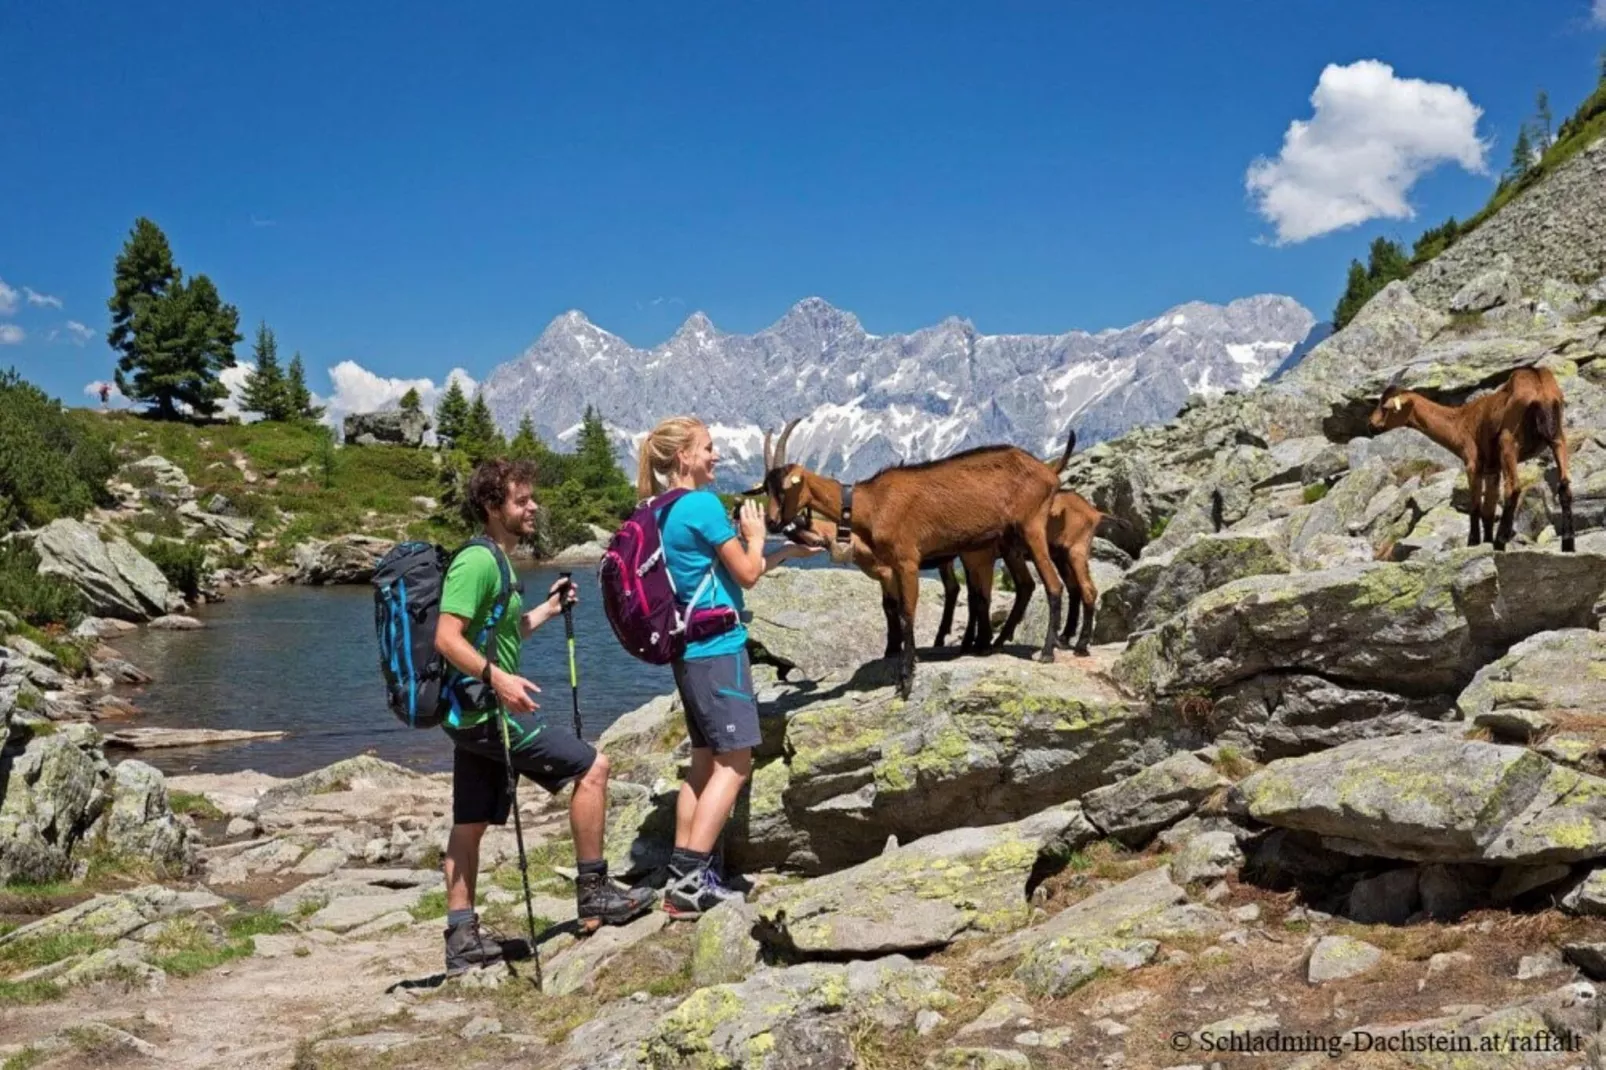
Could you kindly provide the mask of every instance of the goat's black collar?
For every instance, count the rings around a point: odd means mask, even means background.
[[[853,486],[849,484],[844,484],[841,493],[841,505],[839,518],[837,523],[836,542],[844,547],[850,544],[852,531]]]

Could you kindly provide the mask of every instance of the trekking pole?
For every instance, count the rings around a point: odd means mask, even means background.
[[[565,583],[562,606],[567,642],[569,671],[573,706],[573,716],[574,732],[577,739],[583,739],[579,706],[575,644],[575,637],[572,608],[567,599],[568,591],[573,588],[572,573],[563,571],[559,576]]]
[[[508,788],[514,823],[519,866],[526,907],[530,952],[535,965],[535,986],[538,992],[543,990],[542,972],[536,935],[524,842],[522,836],[522,825],[516,792],[518,775],[513,763],[509,734],[507,713],[499,707],[497,713],[500,720],[505,760],[508,772]]]

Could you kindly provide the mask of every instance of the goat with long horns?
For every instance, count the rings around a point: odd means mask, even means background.
[[[1018,540],[1036,566],[1049,601],[1049,627],[1037,659],[1051,663],[1061,619],[1063,586],[1048,547],[1047,526],[1058,479],[1055,470],[1016,446],[985,446],[936,461],[891,467],[856,485],[846,485],[787,461],[787,446],[798,421],[790,421],[774,443],[765,435],[765,481],[746,493],[768,495],[767,521],[771,531],[807,545],[849,548],[855,538],[869,556],[869,571],[881,586],[890,629],[895,615],[900,635],[898,691],[906,699],[911,692],[915,665],[914,620],[919,594],[919,571],[924,562],[971,553],[984,553],[988,570],[997,547]],[[815,528],[815,513],[837,524],[835,540]]]

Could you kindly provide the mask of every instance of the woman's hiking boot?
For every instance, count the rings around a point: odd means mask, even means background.
[[[677,877],[671,874],[671,880],[665,890],[664,909],[673,919],[695,919],[725,901],[743,899],[742,894],[726,887],[717,873],[710,867],[702,866]]]
[[[470,969],[528,957],[528,945],[524,940],[504,937],[482,924],[477,915],[445,930],[447,976],[455,976]]]
[[[578,919],[582,927],[592,933],[603,924],[623,925],[649,911],[655,903],[656,891],[646,887],[624,889],[612,882],[605,873],[580,873],[575,880]]]

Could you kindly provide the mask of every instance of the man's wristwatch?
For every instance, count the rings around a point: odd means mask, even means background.
[[[479,677],[486,686],[492,686],[491,675],[493,664],[488,657]]]

